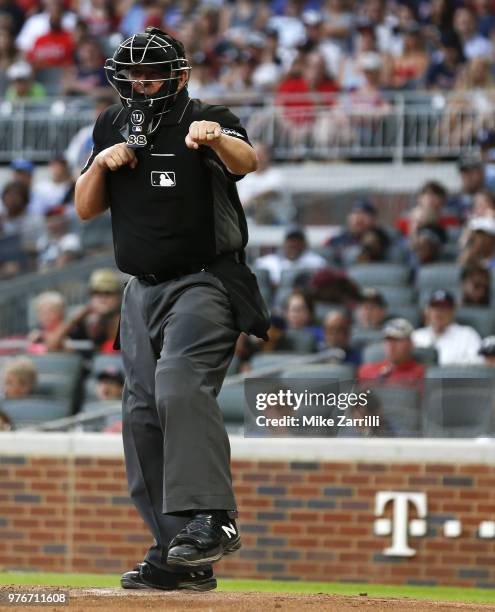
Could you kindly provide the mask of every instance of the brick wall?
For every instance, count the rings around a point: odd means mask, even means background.
[[[217,571],[220,576],[336,581],[361,581],[410,584],[432,584],[495,587],[495,538],[478,538],[477,531],[480,521],[495,520],[495,462],[424,461],[344,460],[299,460],[234,458],[233,469],[234,483],[239,507],[243,546],[240,552],[218,564]],[[40,456],[33,452],[3,452],[0,438],[0,569],[11,569],[118,573],[131,567],[141,559],[149,543],[149,535],[128,498],[122,456],[60,456]],[[408,544],[417,551],[414,557],[389,557],[382,552],[391,543],[391,536],[374,536],[375,496],[378,491],[412,491],[426,493],[428,502],[427,531],[424,537],[409,537]],[[462,519],[462,535],[457,538],[446,538],[443,533],[443,523],[449,519]],[[393,518],[390,503],[381,518]],[[311,441],[298,441],[307,444],[306,455],[311,451]],[[412,508],[409,518],[413,520],[417,514]]]

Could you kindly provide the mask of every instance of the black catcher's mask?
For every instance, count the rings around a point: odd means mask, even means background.
[[[139,148],[148,145],[148,135],[157,130],[161,117],[172,105],[178,92],[179,76],[184,71],[190,72],[190,67],[182,43],[159,29],[148,27],[144,32],[132,36],[122,42],[117,48],[112,57],[105,61],[105,70],[107,79],[112,87],[117,91],[126,110],[127,129],[126,134],[128,147]],[[141,85],[141,91],[148,82],[161,82],[160,88],[152,96],[139,92],[136,84]],[[131,69],[138,66],[148,69],[150,78],[132,78]]]

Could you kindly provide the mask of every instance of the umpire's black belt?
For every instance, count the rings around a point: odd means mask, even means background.
[[[161,283],[176,279],[189,274],[193,274],[207,269],[208,264],[204,263],[202,264],[192,264],[170,271],[165,271],[158,273],[154,273],[139,275],[135,278],[144,283],[150,285],[157,285]],[[237,253],[226,253],[219,256],[219,258],[227,258],[232,259],[238,262],[239,261],[239,257]]]
[[[155,273],[145,274],[137,276],[138,280],[150,285],[155,285],[190,274],[198,272],[204,269],[204,264],[199,264],[197,265],[189,265],[178,270]]]

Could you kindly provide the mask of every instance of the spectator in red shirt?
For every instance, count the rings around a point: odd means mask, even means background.
[[[26,56],[29,62],[33,64],[36,68],[57,68],[69,66],[74,62],[74,45],[72,35],[69,31],[63,29],[62,22],[63,14],[59,7],[54,9],[49,16],[50,29],[47,33],[37,38],[33,46]]]
[[[366,287],[362,290],[360,302],[356,309],[355,316],[357,327],[368,330],[380,330],[387,316],[387,304],[385,298],[377,289],[370,287]]]
[[[440,183],[436,181],[427,181],[421,188],[417,196],[416,203],[423,216],[423,224],[434,222],[444,228],[461,225],[457,212],[448,206],[448,193],[445,187]],[[410,211],[409,215],[399,218],[396,224],[397,229],[405,235],[409,235],[415,229],[413,220]]]
[[[305,79],[309,86],[310,90],[316,94],[315,99],[316,104],[330,106],[335,104],[336,100],[335,95],[340,89],[337,83],[329,73],[323,56],[320,52],[314,51],[307,54],[306,59]]]
[[[413,327],[406,319],[396,318],[386,324],[383,331],[385,342],[385,359],[379,362],[364,364],[358,369],[358,377],[360,382],[372,380],[385,384],[407,385],[420,383],[424,377],[424,366],[415,360],[412,353],[413,345],[411,338]]]
[[[302,56],[298,55],[294,60],[286,76],[281,82],[276,93],[276,105],[283,109],[284,118],[294,125],[306,124],[313,120],[313,103],[310,97],[310,88],[304,76],[305,63]]]

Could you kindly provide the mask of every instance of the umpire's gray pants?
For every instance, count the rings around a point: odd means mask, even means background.
[[[126,379],[123,400],[123,438],[129,493],[137,509],[154,536],[155,542],[144,559],[163,569],[177,571],[166,564],[167,549],[170,541],[189,519],[167,513],[201,509],[237,509],[231,483],[229,440],[216,399],[232,357],[239,332],[235,329],[227,293],[220,281],[210,273],[203,271],[156,285],[149,285],[133,277],[127,285],[123,296],[121,326],[121,343]]]

